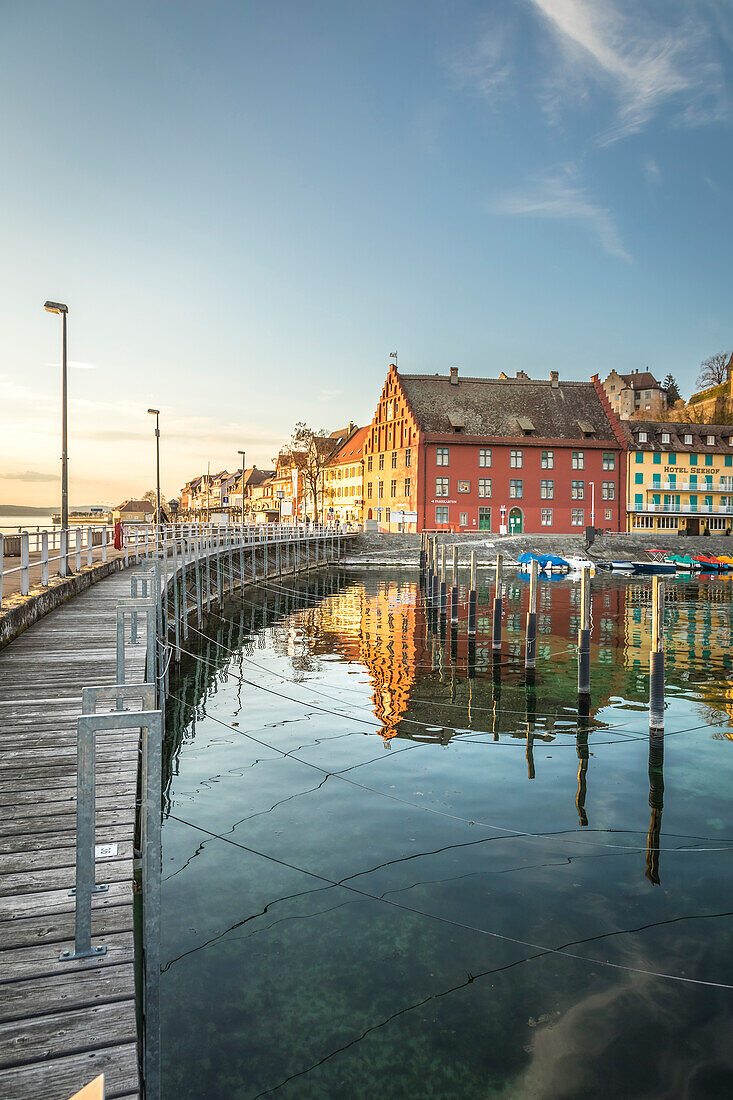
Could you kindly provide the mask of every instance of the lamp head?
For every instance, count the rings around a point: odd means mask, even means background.
[[[46,311],[57,314],[68,314],[68,306],[61,303],[46,301],[44,307]]]
[[[159,415],[160,411],[159,409],[150,408],[147,410],[148,414]]]

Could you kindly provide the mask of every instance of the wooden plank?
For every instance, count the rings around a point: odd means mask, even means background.
[[[120,962],[116,964],[75,973],[63,972],[53,976],[34,977],[3,988],[0,998],[0,1024],[45,1015],[51,1005],[57,1011],[83,1008],[87,1006],[113,1003],[124,1000],[135,1000],[134,976],[131,967]]]
[[[134,962],[134,936],[131,930],[120,932],[104,932],[98,928],[99,919],[95,918],[96,942],[102,942],[108,951],[103,956],[61,961],[58,956],[62,951],[73,947],[73,938],[53,940],[47,940],[40,944],[7,949],[0,952],[0,1004],[8,990],[13,983],[35,978],[58,975],[63,976],[74,975],[93,969]],[[108,919],[113,911],[107,910],[104,915]],[[73,937],[73,923],[68,926]]]
[[[12,922],[21,917],[25,918],[39,916],[44,916],[74,911],[75,898],[69,895],[69,889],[40,891],[36,893],[0,897],[0,922]],[[122,905],[132,900],[132,882],[129,878],[127,882],[114,882],[109,884],[109,891],[92,895],[92,910]],[[101,872],[96,875],[101,881]]]
[[[61,890],[70,888],[74,881],[74,864],[65,867],[40,869],[30,872],[26,869],[16,874],[0,874],[0,898],[7,896],[27,896],[43,891]],[[133,873],[131,853],[125,859],[97,861],[96,878],[98,882],[109,883],[130,882]]]
[[[74,941],[74,912],[70,911],[37,917],[20,918],[12,921],[0,922],[0,952],[35,946],[40,943],[49,944],[60,944],[66,941]],[[95,942],[106,943],[106,937],[111,934],[125,933],[133,928],[133,906],[129,903],[95,911],[93,915],[92,930]]]
[[[110,1046],[110,1036],[114,1037],[113,1042],[136,1042],[137,1028],[134,1000],[129,999],[108,1005],[97,1005],[18,1021],[14,1020],[0,1025],[0,1068],[9,1068],[26,1063]]]
[[[105,1100],[115,1100],[127,1095],[138,1096],[138,1067],[136,1042],[128,1042],[100,1049],[95,1049],[76,1054],[38,1061],[11,1069],[0,1071],[0,1096],[9,1100],[18,1100],[22,1097],[31,1097],[35,1100],[64,1100],[76,1090],[100,1073],[105,1075]]]
[[[26,850],[10,853],[0,854],[0,892],[7,892],[7,878],[25,873],[30,876],[35,872],[73,867],[75,863],[75,848],[72,842],[65,846],[54,847],[33,852]],[[125,860],[133,858],[133,845],[131,841],[118,841],[117,857],[97,859],[97,867],[107,867],[114,859]]]

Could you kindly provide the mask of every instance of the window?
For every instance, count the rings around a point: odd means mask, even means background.
[[[605,509],[604,514],[605,520],[609,521],[610,520],[612,519],[612,510],[610,509]]]
[[[372,497],[372,482],[368,482],[367,485],[367,497],[371,499]]]
[[[436,464],[439,466],[445,466],[449,465],[449,447],[436,447]]]
[[[733,466],[733,455],[724,455],[724,463],[725,467]]]
[[[491,450],[487,447],[479,447],[478,458],[478,462],[479,466],[491,466]]]
[[[521,468],[523,465],[523,452],[520,450],[510,450],[510,468]]]
[[[541,469],[554,469],[554,451],[541,451]]]
[[[615,469],[615,454],[612,452],[604,452],[603,454],[602,467],[604,471],[613,470]]]
[[[478,478],[478,497],[491,497],[492,493],[492,478]]]
[[[407,448],[405,451],[405,467],[411,467],[411,448]]]
[[[644,455],[640,452],[636,452],[635,455],[635,460],[636,464],[642,464],[644,460]]]
[[[459,526],[468,526],[468,516],[467,512],[459,512]]]
[[[584,509],[571,509],[571,525],[580,527],[584,526]]]
[[[615,483],[611,481],[604,481],[602,484],[602,500],[615,500]]]
[[[397,494],[397,479],[392,479],[390,483],[390,495],[393,499]]]
[[[384,494],[383,491],[384,489],[384,485],[382,481],[378,481],[378,499],[382,499]]]
[[[411,494],[411,479],[412,478],[408,477],[404,479],[404,494],[405,498],[409,498]]]
[[[670,434],[666,432],[663,432],[661,436],[661,440],[662,444],[669,444],[670,442]]]
[[[676,465],[676,457],[677,459],[676,453],[669,452],[667,458],[668,456],[668,465]]]
[[[509,495],[511,499],[519,499],[523,497],[523,482],[520,478],[519,480],[512,479],[510,482],[510,486]]]
[[[652,458],[653,464],[661,464],[661,452],[654,452]]]
[[[373,468],[373,457],[371,454],[367,456],[367,472],[371,472]]]
[[[378,459],[378,467],[380,471],[384,469],[384,453],[380,453]]]
[[[457,487],[457,491],[460,493],[470,493],[470,481],[466,480],[458,480]]]
[[[448,524],[449,520],[449,510],[448,506],[438,506],[436,509],[436,524]]]
[[[552,526],[553,520],[553,508],[541,508],[541,526]]]
[[[691,434],[685,434],[684,439],[685,446],[686,445],[691,445],[693,441],[693,438]]]
[[[698,456],[696,453],[694,454],[691,453],[689,457],[691,466],[696,466],[698,463]]]
[[[393,469],[397,467],[397,452],[393,451],[391,455],[391,466]]]
[[[638,435],[638,439],[639,443],[646,443],[648,438],[646,431],[640,431]]]
[[[554,499],[554,480],[541,480],[540,485],[540,495],[541,499]]]
[[[703,457],[705,457],[705,465],[708,466],[712,466],[713,464],[713,456],[707,454]]]
[[[479,526],[479,530],[491,530],[491,507],[479,506],[478,512]]]
[[[571,481],[571,499],[576,500],[584,500],[584,481]]]
[[[714,434],[708,434],[706,438],[706,441],[708,445],[715,445],[716,438]]]
[[[576,470],[580,470],[584,469],[584,451],[572,451],[572,469]]]

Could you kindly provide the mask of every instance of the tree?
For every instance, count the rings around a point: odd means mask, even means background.
[[[666,377],[663,386],[667,396],[667,403],[669,408],[672,408],[676,403],[682,399],[678,384],[673,375],[670,372]]]
[[[328,433],[325,429],[313,429],[303,422],[297,422],[291,435],[290,452],[293,466],[301,470],[306,486],[306,515],[308,508],[308,497],[313,502],[313,521],[318,523],[319,513],[319,500],[322,496],[323,488],[323,471],[332,449],[326,441]]]
[[[157,503],[157,497],[156,490],[150,489],[143,494],[141,499],[148,501],[155,507]],[[161,508],[165,506],[166,502],[166,498],[161,490]]]
[[[726,351],[722,351],[710,356],[702,362],[700,372],[698,376],[697,383],[701,388],[705,389],[713,387],[726,381],[727,377],[727,365],[731,357],[731,353]]]

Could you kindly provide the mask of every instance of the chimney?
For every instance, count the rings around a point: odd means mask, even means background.
[[[554,370],[550,372],[551,388],[555,389],[559,389],[559,372]]]
[[[450,383],[453,385],[458,385],[459,383],[458,373],[459,373],[457,366],[450,366]]]

